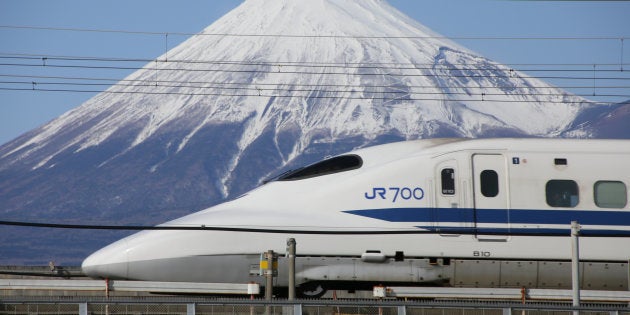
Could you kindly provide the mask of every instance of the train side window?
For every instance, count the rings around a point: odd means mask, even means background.
[[[441,176],[442,194],[445,195],[454,195],[455,193],[455,176],[454,169],[450,168],[446,168],[441,170]]]
[[[549,180],[546,184],[546,200],[548,205],[552,207],[576,207],[579,202],[578,186],[576,182],[572,180]]]
[[[627,191],[626,186],[623,182],[617,181],[599,181],[594,184],[594,199],[595,203],[598,207],[605,208],[624,208],[627,203]]]
[[[493,170],[485,170],[480,173],[480,186],[482,195],[486,197],[496,197],[499,192],[499,181],[497,172]]]

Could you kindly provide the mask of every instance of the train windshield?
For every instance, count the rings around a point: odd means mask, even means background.
[[[362,166],[362,159],[357,155],[344,155],[342,156],[334,157],[311,165],[303,168],[288,172],[289,173],[284,174],[277,179],[280,181],[286,181],[297,180],[320,176],[332,174],[357,169]]]

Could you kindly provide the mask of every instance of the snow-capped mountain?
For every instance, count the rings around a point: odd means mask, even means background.
[[[435,137],[537,136],[593,136],[597,131],[575,122],[592,116],[596,108],[589,102],[478,55],[433,32],[381,0],[248,0],[198,34],[72,111],[0,147],[0,216],[14,220],[122,224],[155,224],[238,195],[281,170],[360,147],[399,140]],[[37,253],[19,254],[16,241],[25,235],[5,232],[0,250],[13,256],[2,255],[0,263],[12,261],[41,263],[51,259],[73,263],[113,236],[97,236],[99,242],[84,240],[75,252],[60,250],[68,244],[33,236],[28,242],[46,245]],[[67,238],[68,232],[40,231]]]

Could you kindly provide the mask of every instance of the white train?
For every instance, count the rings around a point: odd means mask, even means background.
[[[262,282],[258,273],[260,254],[268,250],[285,253],[287,237],[295,238],[297,243],[296,280],[303,294],[320,295],[325,289],[390,283],[504,287],[541,287],[562,288],[570,286],[570,223],[577,220],[581,225],[580,252],[583,288],[628,290],[628,262],[630,258],[630,207],[628,203],[628,187],[630,183],[630,140],[522,139],[433,139],[402,142],[371,147],[334,157],[283,175],[236,199],[160,225],[196,228],[200,230],[157,230],[143,231],[114,243],[94,253],[83,262],[83,271],[91,277],[164,281],[225,282]],[[282,257],[277,285],[287,286]]]

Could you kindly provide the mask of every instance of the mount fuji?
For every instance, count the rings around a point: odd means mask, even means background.
[[[610,119],[611,114],[625,105],[602,107],[485,58],[429,30],[381,0],[248,0],[196,35],[78,107],[0,147],[0,216],[5,220],[91,224],[155,224],[184,215],[241,194],[283,170],[364,146],[402,140],[433,137],[470,137],[515,136],[534,137],[598,137],[597,119]],[[51,260],[66,264],[77,263],[91,251],[122,235],[116,232],[67,231],[0,227],[0,263],[41,264]]]

